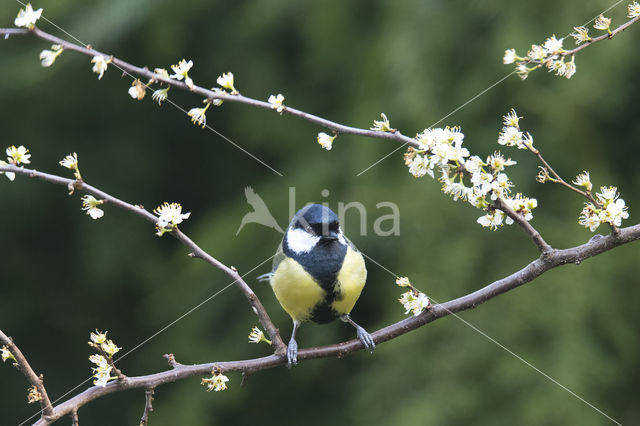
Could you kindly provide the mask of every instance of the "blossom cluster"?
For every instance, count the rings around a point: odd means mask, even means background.
[[[463,145],[464,136],[459,127],[427,129],[415,137],[419,148],[409,148],[404,158],[411,174],[416,177],[427,175],[435,177],[437,173],[442,184],[442,191],[452,197],[454,201],[460,200],[465,201],[477,208],[487,210],[486,214],[477,220],[478,224],[495,230],[504,223],[512,224],[513,220],[505,215],[503,211],[493,208],[492,204],[499,198],[528,221],[532,219],[532,211],[537,205],[537,200],[518,194],[511,196],[512,183],[505,172],[506,168],[516,164],[512,159],[506,158],[499,152],[495,152],[484,160],[476,155],[471,156],[469,151]],[[498,143],[507,146],[513,146],[534,151],[532,135],[520,131],[517,114],[512,110],[504,119],[504,126],[498,138]]]
[[[28,149],[21,145],[20,147],[11,146],[6,149],[7,162],[0,160],[0,166],[6,166],[10,164],[17,166],[21,164],[29,164],[31,155]],[[4,173],[10,181],[14,181],[15,177],[15,173],[11,172],[1,172],[0,170],[0,175]]]
[[[201,380],[201,384],[207,386],[207,392],[214,391],[216,392],[226,390],[227,388],[226,382],[230,381],[227,376],[223,375],[221,371],[215,370],[212,373],[212,377],[208,378],[204,378]]]
[[[396,284],[401,287],[408,288],[408,291],[402,294],[398,300],[402,304],[406,311],[405,314],[413,313],[414,316],[417,316],[430,307],[430,301],[426,295],[418,290],[412,285],[407,277],[396,277]]]
[[[557,75],[566,77],[568,79],[572,77],[576,72],[575,55],[562,47],[564,38],[559,39],[554,35],[546,39],[542,45],[533,44],[525,56],[521,57],[516,53],[515,49],[507,49],[504,54],[503,59],[503,64],[516,64],[515,70],[522,80],[527,78],[530,72],[541,67],[547,68],[549,72],[553,72]],[[575,40],[576,45],[593,42],[593,40],[588,33],[588,28],[584,26],[574,27],[574,32],[569,35]],[[613,35],[611,28],[612,19],[601,14],[594,20],[593,29],[601,31],[606,31],[609,37]],[[635,20],[640,16],[640,4],[636,1],[627,5],[627,18]],[[571,55],[571,60],[565,63],[565,56]]]
[[[121,348],[116,346],[112,340],[107,339],[106,332],[103,333],[96,330],[96,332],[91,332],[89,345],[94,348],[99,350],[102,354],[94,354],[89,356],[89,360],[97,366],[92,368],[92,374],[94,378],[94,385],[104,387],[110,381],[116,379],[111,373],[113,369],[112,360],[113,355],[118,352]]]
[[[514,48],[506,50],[503,59],[503,64],[509,64],[516,63],[516,72],[523,80],[527,78],[530,72],[543,66],[547,68],[549,72],[555,72],[556,75],[570,78],[576,73],[575,55],[571,55],[570,62],[565,62],[566,51],[563,48],[563,38],[559,39],[554,35],[546,39],[542,45],[533,44],[530,49],[524,57],[519,57]]]
[[[621,226],[621,221],[629,217],[628,209],[623,199],[619,198],[618,189],[613,186],[608,187],[602,186],[599,193],[596,193],[596,197],[597,203],[589,202],[585,203],[585,206],[581,212],[578,223],[588,228],[593,232],[602,224],[607,224],[615,226]]]

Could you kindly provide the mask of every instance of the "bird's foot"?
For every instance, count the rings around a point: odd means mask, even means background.
[[[287,350],[287,367],[290,368],[294,365],[297,365],[297,361],[298,345],[295,339],[292,338],[289,342]]]
[[[356,327],[357,336],[360,341],[366,349],[368,349],[372,354],[376,346],[374,341],[371,335],[363,328],[359,326]]]
[[[340,317],[341,321],[351,324],[356,330],[358,338],[365,348],[372,352],[375,348],[375,343],[371,335],[367,331],[352,320],[349,315],[345,314]]]

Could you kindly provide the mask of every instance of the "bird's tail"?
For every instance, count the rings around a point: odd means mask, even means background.
[[[264,274],[257,277],[257,280],[263,282],[269,282],[273,274],[274,273],[270,272],[265,274]]]

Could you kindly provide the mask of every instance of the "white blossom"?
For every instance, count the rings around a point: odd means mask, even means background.
[[[94,380],[94,385],[103,387],[106,386],[109,381],[117,378],[110,375],[112,368],[108,363],[105,357],[101,355],[95,354],[89,357],[89,359],[92,363],[96,364],[96,367],[92,369]]]
[[[172,71],[173,69],[174,74],[169,77],[180,81],[184,79],[185,83],[189,88],[190,90],[194,90],[194,84],[192,79],[188,75],[188,71],[193,67],[193,61],[189,60],[181,59],[178,64],[171,65]]]
[[[231,91],[231,94],[238,94],[238,91],[235,89],[234,84],[234,77],[233,73],[229,72],[223,74],[217,78],[217,83],[222,87]]]
[[[495,209],[494,210],[477,219],[477,223],[484,227],[488,227],[493,230],[495,230],[500,226],[502,226],[504,218],[504,214],[501,210]]]
[[[11,146],[6,149],[7,159],[11,164],[17,165],[22,164],[29,164],[31,155],[28,149],[22,145],[18,146],[20,147]]]
[[[25,9],[20,9],[18,14],[14,21],[15,26],[20,27],[30,28],[34,26],[36,22],[41,16],[43,9],[41,8],[34,11],[30,3],[25,6]]]
[[[584,187],[590,192],[592,189],[592,184],[590,180],[590,175],[588,171],[582,171],[584,172],[576,176],[575,180],[572,181],[573,184]]]
[[[86,195],[82,197],[83,206],[81,210],[85,210],[87,214],[93,219],[98,219],[104,216],[104,211],[97,207],[105,202],[102,200],[98,200],[91,195]]]
[[[594,29],[610,31],[611,18],[607,18],[600,14],[596,19],[594,24],[593,27]]]
[[[420,315],[423,311],[429,307],[430,303],[429,299],[424,293],[420,292],[416,295],[413,290],[409,290],[401,295],[400,299],[398,299],[405,309],[406,310],[405,314],[412,312],[414,316]]]
[[[168,98],[168,92],[170,88],[171,87],[167,87],[163,89],[158,89],[153,92],[152,96],[152,100],[156,102],[160,105]]]
[[[200,383],[207,386],[207,392],[216,391],[216,392],[226,390],[227,388],[226,382],[229,381],[228,377],[218,372],[213,374],[211,378],[203,378]]]
[[[191,121],[195,124],[200,126],[204,128],[206,124],[206,112],[210,105],[208,103],[205,107],[201,108],[193,108],[189,110],[187,114],[191,117]]]
[[[74,151],[74,153],[67,155],[64,159],[59,162],[60,165],[64,167],[72,170],[76,170],[78,167],[78,158],[76,153]]]
[[[584,27],[585,26],[582,26],[578,27],[574,27],[575,32],[570,34],[574,38],[577,45],[582,44],[580,43],[591,41],[591,37],[588,34],[588,28]]]
[[[390,123],[387,117],[384,113],[381,113],[381,116],[382,120],[374,120],[374,125],[369,129],[371,130],[385,132],[389,132],[393,130],[390,126]]]
[[[509,49],[505,51],[503,59],[503,64],[509,64],[514,63],[517,57],[515,49]]]
[[[178,203],[170,203],[166,202],[154,209],[154,213],[159,216],[156,223],[157,229],[157,235],[162,236],[165,232],[169,231],[190,217],[190,212],[182,213],[182,206]]]
[[[271,95],[268,99],[268,103],[271,104],[271,108],[276,110],[278,113],[282,113],[285,108],[284,104],[283,103],[285,99],[283,95],[281,94],[276,95]]]
[[[6,360],[11,359],[15,361],[16,361],[15,357],[14,356],[11,352],[6,345],[1,347],[0,350],[0,356],[3,362],[6,362]]]
[[[53,50],[42,50],[39,56],[41,63],[42,67],[48,67],[52,65],[60,54],[61,54],[63,50],[62,46],[58,44],[55,44],[51,46]]]
[[[111,59],[107,59],[102,55],[95,55],[90,62],[94,64],[92,71],[97,74],[98,74],[98,78],[101,79],[104,73],[107,69],[108,65],[111,61]]]
[[[317,141],[322,147],[323,148],[327,150],[331,150],[332,148],[333,141],[335,140],[337,136],[336,135],[332,136],[326,133],[322,132],[320,132],[317,137]]]

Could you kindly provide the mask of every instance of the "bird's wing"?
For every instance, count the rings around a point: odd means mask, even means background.
[[[273,258],[272,267],[272,273],[275,273],[280,263],[284,260],[286,256],[283,251],[282,244],[281,242]]]
[[[282,248],[282,242],[278,248],[273,258],[272,271],[268,273],[258,276],[257,279],[258,281],[269,282],[277,269],[279,265],[286,256],[285,255]]]
[[[347,243],[354,251],[359,253],[359,251],[353,242],[350,240],[345,236],[344,237]]]

